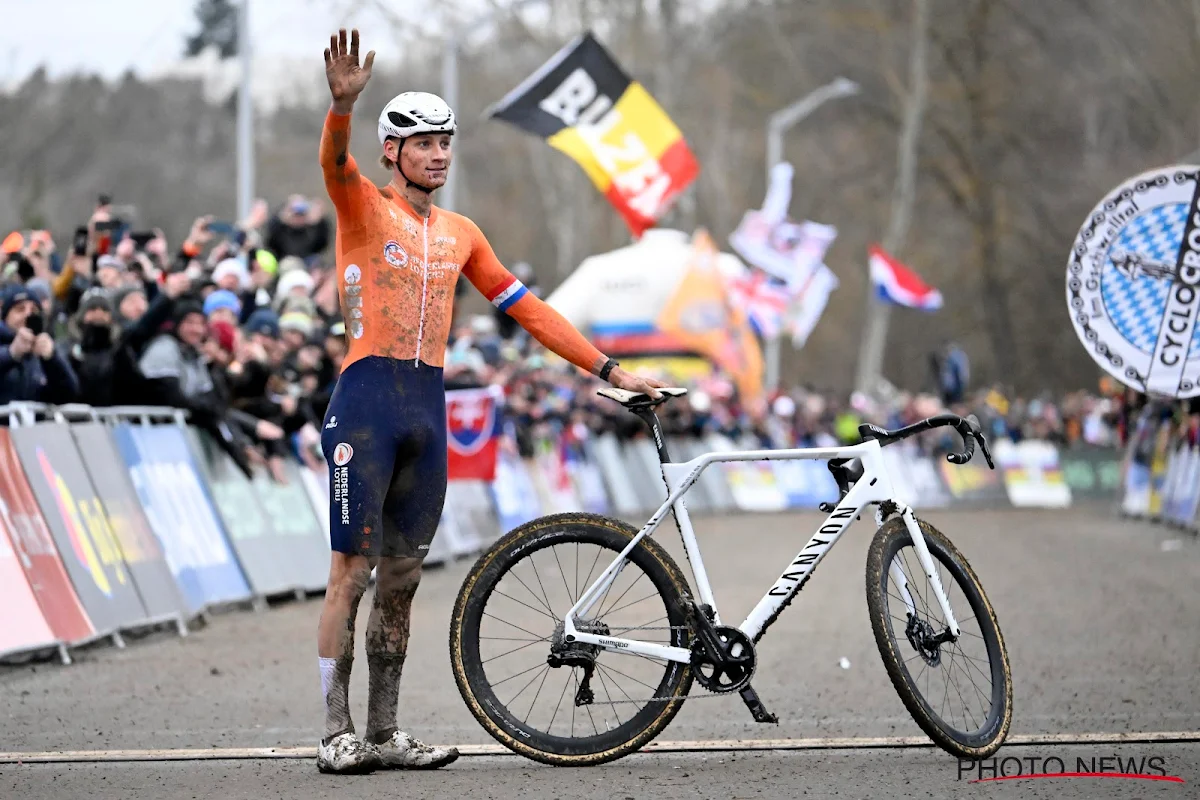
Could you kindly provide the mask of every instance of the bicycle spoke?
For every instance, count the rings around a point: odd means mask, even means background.
[[[623,723],[617,710],[617,704],[612,702],[613,699],[606,680],[605,680],[603,671],[597,671],[595,674],[599,677],[606,695],[609,699],[609,704],[613,712],[619,726]]]
[[[613,602],[614,607],[618,602],[619,604],[632,589],[637,583],[639,579],[635,578],[628,588]],[[612,610],[604,611],[602,606],[602,611],[596,617],[601,618],[609,614],[616,613]]]
[[[508,702],[504,703],[505,706],[509,706],[515,703],[516,699],[523,694],[525,690],[535,682],[541,673],[537,673],[522,688],[517,694],[512,697]],[[538,665],[545,671],[551,668],[547,665]],[[532,671],[532,669],[536,669],[539,667],[535,667],[528,671]]]
[[[513,576],[530,594],[538,602],[543,604],[546,611],[553,618],[553,612],[548,603],[543,598],[538,596],[516,573],[515,568],[509,571],[508,574]]]
[[[562,577],[565,589],[572,605],[577,597],[572,596],[571,590],[567,583],[566,577],[557,553],[557,546],[552,546],[551,549],[554,555],[555,560],[558,565],[561,577]]]
[[[538,664],[534,666],[506,678],[498,682],[491,684],[493,690],[504,683],[526,674],[532,671],[549,665],[542,664]]]
[[[550,637],[546,637],[537,642],[531,642],[485,660],[481,661],[481,664],[485,664],[502,657],[525,649],[541,642],[548,642]]]
[[[560,698],[551,717],[550,721],[546,729],[546,733],[551,733],[553,729],[553,724],[559,710],[567,689],[570,685],[571,681],[569,675],[564,682],[564,686],[562,691],[560,694]],[[573,675],[575,671],[571,670],[571,675]]]
[[[637,679],[613,667],[609,666],[607,669],[644,686],[652,691],[656,691],[656,688]]]
[[[528,724],[528,717],[532,714],[533,708],[549,675],[550,668],[548,666],[542,677],[542,681],[537,692],[530,706],[530,710],[523,721],[526,724]]]
[[[551,615],[557,618],[550,603],[539,573],[534,560],[535,553],[529,558],[529,562],[533,569],[535,577],[538,583],[546,602],[547,607],[550,611]]]
[[[521,627],[514,624],[498,618],[488,612],[484,611],[482,615],[490,618],[521,631],[536,637],[538,635]],[[546,637],[542,637],[537,641],[544,641]]]
[[[497,589],[493,589],[494,593],[511,600],[531,610],[548,617],[556,623],[558,622],[558,619],[554,617],[549,613],[542,609],[535,608]]]

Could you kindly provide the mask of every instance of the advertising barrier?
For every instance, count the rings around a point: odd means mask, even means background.
[[[5,656],[59,646],[58,642],[45,619],[19,561],[8,531],[0,531],[0,601],[3,605],[5,624],[0,625],[0,656]]]
[[[150,618],[134,585],[132,575],[105,516],[100,501],[81,460],[68,425],[56,422],[44,422],[12,429],[11,436],[22,466],[67,572],[88,616],[98,632],[111,633],[136,626]]]
[[[1010,503],[1016,507],[1065,508],[1071,505],[1071,491],[1064,478],[1059,462],[1058,449],[1048,442],[1027,440],[1016,443],[1003,440],[994,443],[993,453],[997,468],[1003,471],[1005,485]]]
[[[0,428],[0,513],[31,590],[45,619],[57,640],[70,644],[80,644],[95,637],[97,632],[88,617],[65,569],[49,529],[41,513],[21,466],[8,429]]]
[[[286,541],[275,531],[271,516],[265,504],[261,503],[255,484],[239,469],[230,456],[207,435],[192,431],[190,437],[197,462],[208,485],[217,510],[239,562],[254,594],[263,597],[294,593],[300,588],[291,563],[292,555]],[[193,590],[194,602],[204,603],[204,596],[197,583]]]
[[[121,423],[113,428],[116,441],[151,526],[161,544],[173,574],[193,608],[248,599],[252,592],[228,542],[222,526],[213,509],[208,492],[201,480],[181,428],[174,425],[144,426]]]
[[[85,468],[102,506],[96,515],[101,525],[106,520],[132,576],[136,590],[149,617],[154,618],[185,615],[196,610],[189,607],[166,561],[160,544],[151,530],[127,471],[112,468],[121,462],[109,428],[98,422],[86,422],[71,425],[70,430]]]

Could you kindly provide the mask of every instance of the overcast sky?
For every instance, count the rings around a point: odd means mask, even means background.
[[[151,74],[180,59],[186,36],[196,30],[193,13],[194,0],[0,0],[4,21],[0,28],[0,86],[9,86],[24,79],[39,66],[45,66],[53,77],[85,71],[114,79],[130,68],[140,75]],[[256,54],[320,59],[329,34],[340,25],[358,25],[364,36],[373,35],[366,48],[378,48],[377,61],[389,61],[389,41],[378,41],[393,30],[371,0],[251,0],[251,24]],[[406,18],[424,19],[435,28],[438,4],[429,0],[379,0],[379,4]],[[347,13],[356,7],[364,9],[351,14]]]

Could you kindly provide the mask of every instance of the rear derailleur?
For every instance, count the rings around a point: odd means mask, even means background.
[[[580,667],[584,672],[579,684],[575,696],[575,706],[591,705],[595,699],[594,692],[590,686],[590,680],[594,672],[596,660],[601,647],[576,641],[568,642],[564,639],[565,625],[559,621],[551,637],[550,653],[547,657],[547,664],[553,668],[567,667],[571,668]],[[574,627],[580,632],[600,636],[608,636],[612,634],[607,624],[598,620],[578,620]]]

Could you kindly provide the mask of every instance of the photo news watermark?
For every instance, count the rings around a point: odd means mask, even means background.
[[[1184,784],[1185,780],[1180,776],[1170,774],[1166,758],[1161,756],[1126,757],[1115,755],[1082,757],[1032,756],[1020,757],[1012,756],[979,760],[959,759],[957,780],[973,783],[1013,780],[1060,779],[1094,779],[1099,778],[1148,780]]]

